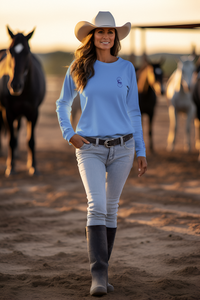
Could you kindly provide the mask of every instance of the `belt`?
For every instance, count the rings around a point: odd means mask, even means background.
[[[118,145],[119,144],[121,144],[121,136],[120,138],[110,139],[107,140],[99,139],[98,143],[99,145],[103,145],[107,148]],[[124,136],[123,135],[122,139],[124,143],[131,139],[133,136],[133,134],[129,134]],[[96,140],[97,140],[96,138],[86,137],[84,138],[89,141],[91,143],[96,144]]]

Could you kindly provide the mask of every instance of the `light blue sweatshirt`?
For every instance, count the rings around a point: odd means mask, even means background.
[[[94,67],[95,74],[92,78],[88,80],[87,84],[82,93],[79,93],[82,113],[76,129],[76,133],[84,137],[97,137],[103,139],[116,138],[127,134],[132,133],[135,141],[136,156],[146,156],[146,153],[141,122],[141,116],[138,99],[138,91],[135,70],[131,62],[124,60],[119,57],[117,61],[112,63],[106,63],[96,60]],[[64,139],[69,141],[75,133],[70,123],[71,107],[74,99],[77,94],[76,88],[73,80],[70,74],[70,68],[68,68],[61,92],[60,97],[56,102],[58,118],[61,129]]]

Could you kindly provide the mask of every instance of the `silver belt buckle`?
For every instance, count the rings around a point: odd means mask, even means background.
[[[107,140],[104,142],[104,146],[107,148],[109,148],[113,146],[109,146],[108,143],[109,142],[115,139],[110,139],[112,140]]]

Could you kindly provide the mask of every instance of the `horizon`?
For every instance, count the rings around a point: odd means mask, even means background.
[[[73,52],[81,44],[76,38],[74,34],[74,28],[77,22],[84,20],[91,21],[98,11],[104,11],[109,10],[114,15],[117,26],[121,26],[128,21],[133,25],[152,25],[171,24],[200,23],[200,18],[199,14],[200,8],[200,1],[196,0],[162,0],[141,0],[137,2],[133,0],[124,0],[122,5],[112,0],[102,0],[100,4],[89,0],[82,1],[78,0],[72,3],[68,0],[61,0],[51,1],[45,0],[41,1],[37,0],[28,2],[24,0],[10,0],[9,5],[5,2],[1,3],[0,20],[0,49],[7,48],[10,42],[6,27],[8,24],[13,33],[22,32],[27,34],[35,28],[36,29],[30,43],[31,48],[33,52],[47,53],[48,52],[63,51]],[[190,30],[175,30],[157,29],[145,30],[145,41],[140,29],[135,29],[131,34],[121,41],[122,47],[121,53],[129,55],[132,50],[136,56],[141,54],[145,43],[147,54],[158,52],[174,53],[190,53],[195,45],[196,52],[200,54],[200,29]]]

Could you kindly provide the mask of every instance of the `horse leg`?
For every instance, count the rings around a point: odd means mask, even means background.
[[[194,121],[195,129],[195,147],[199,152],[198,160],[200,163],[200,120],[197,118],[196,117]]]
[[[190,152],[191,150],[191,139],[190,135],[191,129],[191,122],[194,118],[196,111],[196,107],[193,105],[192,105],[189,111],[187,116],[186,127],[186,144],[184,148],[185,148],[185,151]]]
[[[153,113],[151,114],[149,114],[149,138],[150,150],[153,154],[154,150],[153,142],[152,131],[153,117]]]
[[[3,154],[2,147],[2,135],[6,136],[8,126],[6,118],[6,113],[5,109],[1,109],[3,110],[0,110],[0,156],[4,155]]]
[[[28,147],[28,151],[27,166],[29,170],[29,175],[35,175],[38,173],[36,169],[35,152],[35,145],[34,130],[36,123],[38,115],[38,111],[37,110],[35,118],[32,121],[28,120],[27,121],[27,133]]]
[[[5,176],[8,177],[12,174],[14,173],[14,152],[16,148],[17,144],[17,141],[14,133],[13,120],[9,115],[8,113],[6,114],[7,118],[7,122],[9,130],[9,143],[8,152],[7,161],[6,163],[7,167],[5,172]]]
[[[169,132],[167,142],[167,150],[169,151],[173,151],[174,149],[176,136],[177,128],[177,113],[173,105],[170,105],[169,108]]]
[[[14,121],[13,125],[15,138],[16,138],[16,146],[14,155],[16,159],[17,158],[19,157],[18,145],[18,142],[19,130],[21,126],[21,118],[18,118],[20,119]]]
[[[3,122],[2,113],[0,110],[0,156],[2,156],[2,142],[1,138],[2,132]]]

